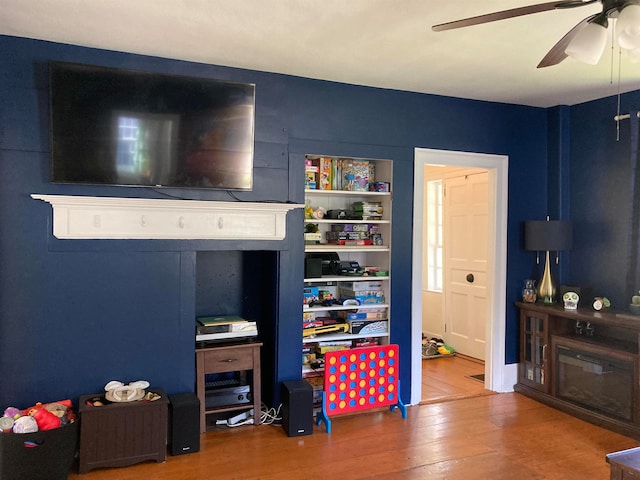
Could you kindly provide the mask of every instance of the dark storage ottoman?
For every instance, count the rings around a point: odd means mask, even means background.
[[[50,430],[24,434],[10,433],[0,433],[0,479],[5,480],[66,480],[74,460],[78,443],[79,421],[71,424]]]
[[[166,461],[168,416],[168,399],[163,390],[157,389],[148,390],[161,396],[156,401],[137,401],[106,404],[102,406],[92,406],[89,401],[101,395],[89,395],[79,396],[79,413],[81,424],[78,473],[82,474],[96,468],[113,467],[123,467],[149,460],[160,462]]]

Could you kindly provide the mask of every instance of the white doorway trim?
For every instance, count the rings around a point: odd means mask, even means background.
[[[517,378],[517,364],[506,365],[505,360],[506,316],[506,273],[508,186],[508,157],[504,155],[496,155],[415,148],[414,171],[413,248],[412,269],[412,325],[411,352],[421,352],[422,316],[422,254],[423,236],[421,227],[424,216],[424,165],[444,165],[485,169],[489,171],[490,207],[495,213],[493,224],[489,229],[489,242],[494,248],[489,255],[489,268],[494,272],[489,301],[489,312],[487,319],[485,366],[485,388],[498,392],[511,392]],[[413,353],[411,363],[411,405],[419,404],[421,398],[422,378],[421,355]]]

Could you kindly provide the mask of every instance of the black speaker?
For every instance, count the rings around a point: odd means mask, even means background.
[[[321,275],[339,275],[339,270],[340,260],[339,255],[335,252],[315,252],[311,253],[305,253],[305,259],[317,258],[321,260]],[[308,278],[312,276],[309,275],[304,275]],[[306,267],[306,261],[305,263],[305,269]]]
[[[313,414],[313,389],[311,385],[304,380],[296,380],[282,382],[282,395],[283,399],[282,412],[282,426],[288,436],[292,437],[312,434],[314,421]]]
[[[180,394],[172,394],[168,396],[170,404],[169,427],[169,445],[171,455],[175,455],[198,452],[200,448],[200,403],[198,398],[195,393],[182,393]]]
[[[317,278],[322,276],[322,260],[319,258],[305,258],[305,278]]]

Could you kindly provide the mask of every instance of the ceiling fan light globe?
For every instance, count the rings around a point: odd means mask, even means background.
[[[597,64],[604,50],[607,38],[607,28],[596,23],[588,23],[574,37],[565,50],[567,55],[581,62],[593,65]]]
[[[623,48],[631,50],[640,47],[640,5],[630,4],[623,8],[618,17],[616,27],[618,38],[618,44]]]
[[[618,36],[618,43],[620,47],[628,50],[632,50],[640,48],[640,29],[638,29],[638,32],[630,33],[625,32],[621,32]]]
[[[640,63],[640,48],[636,48],[638,49],[629,50],[628,53],[629,58],[632,63]]]

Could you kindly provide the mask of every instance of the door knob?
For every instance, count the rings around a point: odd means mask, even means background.
[[[470,273],[466,276],[466,278],[467,282],[472,283],[474,282],[474,275]]]

